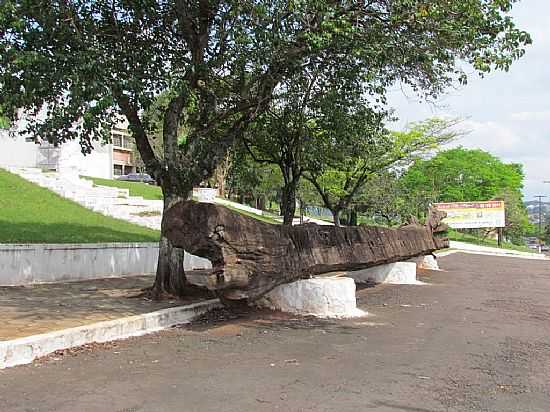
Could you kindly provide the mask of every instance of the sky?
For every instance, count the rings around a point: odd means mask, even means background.
[[[550,201],[550,183],[544,184],[545,180],[550,181],[550,0],[522,0],[513,7],[512,15],[518,27],[530,33],[533,41],[532,45],[528,47],[524,56],[513,64],[509,72],[493,72],[483,78],[472,73],[466,86],[450,90],[434,103],[420,103],[414,93],[395,88],[389,95],[389,103],[394,107],[399,118],[398,127],[403,128],[405,124],[435,116],[449,116],[464,119],[459,128],[470,132],[452,145],[485,150],[508,162],[523,163],[525,175],[524,188],[524,200],[532,200],[535,195],[547,195]]]

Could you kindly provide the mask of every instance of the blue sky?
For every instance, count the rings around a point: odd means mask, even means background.
[[[471,132],[454,144],[472,148],[478,148],[491,152],[505,161],[523,163],[526,176],[524,192],[526,201],[532,199],[534,195],[542,194],[550,196],[550,185],[542,182],[550,179],[550,0],[523,0],[514,6],[512,14],[518,26],[531,34],[534,43],[528,48],[524,57],[513,64],[509,72],[494,72],[481,79],[476,74],[471,75],[467,86],[451,90],[434,103],[420,103],[415,95],[396,88],[389,94],[389,102],[396,110],[396,114],[399,118],[398,127],[403,127],[406,123],[420,120],[437,115],[457,117],[465,119],[460,128]]]

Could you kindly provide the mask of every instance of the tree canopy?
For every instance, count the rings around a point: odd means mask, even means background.
[[[355,116],[345,117],[346,121],[329,130],[336,138],[327,139],[328,146],[320,148],[324,154],[318,168],[306,172],[304,177],[313,184],[319,193],[325,207],[332,211],[335,224],[339,224],[339,213],[354,203],[364,187],[377,176],[406,166],[418,158],[426,155],[454,139],[459,132],[452,129],[459,121],[455,119],[444,120],[436,118],[410,125],[406,131],[398,132],[391,132],[379,128],[378,123],[359,111]]]
[[[403,182],[409,189],[417,191],[426,191],[433,194],[433,200],[439,202],[482,201],[490,200],[505,190],[518,191],[522,190],[523,180],[522,165],[514,163],[506,164],[490,153],[477,149],[467,149],[460,147],[443,151],[432,158],[427,160],[418,160],[409,168],[403,177]]]
[[[22,108],[29,118],[27,132],[48,141],[61,143],[69,139],[79,139],[83,152],[90,152],[98,141],[109,140],[109,131],[122,115],[126,118],[145,166],[162,187],[166,207],[190,195],[193,187],[211,176],[228,151],[258,116],[265,112],[280,84],[313,63],[336,68],[339,62],[355,62],[371,100],[383,102],[385,90],[397,82],[406,83],[423,95],[436,96],[455,80],[466,82],[466,75],[459,65],[466,62],[482,75],[494,69],[507,70],[513,61],[523,55],[525,46],[531,42],[529,35],[516,27],[508,13],[516,0],[468,0],[464,1],[374,0],[368,2],[315,0],[173,0],[62,0],[3,0],[0,4],[0,107],[11,120]],[[153,134],[146,115],[162,93],[169,95],[162,107],[162,157],[155,152],[151,144]],[[180,295],[184,289],[181,277],[164,276],[168,270],[163,260],[173,252],[165,248],[166,238],[161,235],[161,249],[156,286]]]
[[[396,81],[407,83],[426,94],[438,94],[455,79],[466,80],[456,62],[467,61],[481,74],[495,69],[508,69],[513,60],[521,56],[530,39],[528,34],[516,28],[508,13],[515,0],[471,0],[463,2],[436,1],[430,2],[405,0],[360,2],[302,1],[191,1],[50,0],[4,0],[0,6],[0,104],[12,118],[20,107],[34,113],[46,108],[45,116],[36,117],[28,124],[31,131],[51,141],[79,138],[84,152],[92,150],[94,140],[104,138],[119,114],[127,117],[143,159],[150,172],[157,176],[167,190],[188,191],[189,182],[206,178],[249,122],[263,111],[277,85],[288,76],[299,72],[313,61],[355,60],[362,63],[364,77],[371,93],[383,97],[385,89]],[[145,121],[140,115],[154,103],[159,93],[169,90],[171,98],[164,114],[164,159],[158,159],[149,143]],[[187,127],[188,137],[183,145],[179,145],[174,130],[182,118]],[[182,187],[174,177],[184,171],[188,181]]]
[[[524,176],[522,164],[513,163],[505,163],[495,156],[487,152],[477,149],[468,149],[460,147],[440,152],[432,158],[427,160],[419,160],[412,165],[401,178],[401,183],[408,193],[420,194],[430,202],[445,202],[484,201],[496,199],[504,200],[506,207],[506,223],[505,236],[515,243],[523,243],[523,234],[530,228],[522,193]]]

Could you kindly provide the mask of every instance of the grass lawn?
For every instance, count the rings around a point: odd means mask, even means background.
[[[148,200],[162,200],[163,198],[162,192],[160,187],[139,182],[132,182],[122,181],[111,179],[105,179],[92,177],[82,176],[84,178],[93,181],[93,183],[97,185],[128,189],[131,196],[140,196]]]
[[[121,188],[128,188],[131,196],[141,196],[145,199],[154,200],[162,200],[163,198],[160,187],[137,182],[130,182],[115,180],[83,176],[83,178],[94,181],[94,184],[98,185]],[[282,223],[269,216],[259,215],[245,211],[226,205],[221,205],[236,212],[270,224],[280,224]]]
[[[261,215],[260,215],[243,210],[230,206],[223,204],[225,205],[220,205],[238,213],[255,219],[267,223],[280,225],[282,222],[275,219],[269,216]]]
[[[451,229],[448,233],[449,240],[458,241],[475,244],[483,246],[498,247],[497,241],[493,239],[481,238],[474,236],[470,234],[462,233]],[[507,242],[502,242],[502,247],[500,248],[506,249],[532,253],[536,253],[537,252],[525,246],[517,245]]]
[[[93,212],[72,201],[65,199],[50,191],[29,182],[15,175],[0,169],[0,243],[83,243],[106,242],[156,242],[159,238],[159,232]]]

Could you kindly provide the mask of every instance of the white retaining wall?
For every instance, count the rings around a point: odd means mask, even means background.
[[[28,244],[22,245],[0,244],[0,286],[10,286],[65,281],[74,281],[99,278],[150,274],[155,272],[158,258],[158,243],[103,243],[101,244]],[[186,270],[211,268],[210,261],[186,253],[184,264]]]

